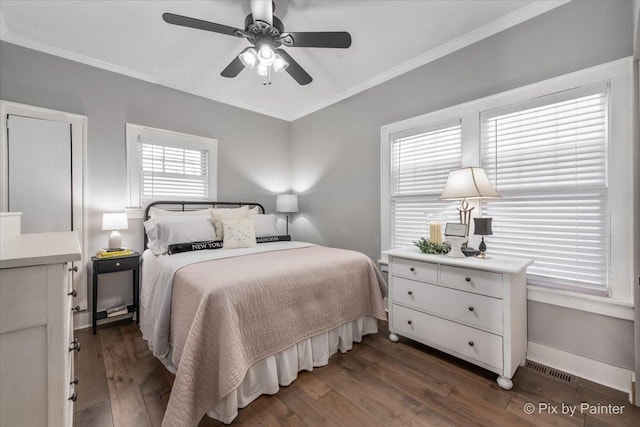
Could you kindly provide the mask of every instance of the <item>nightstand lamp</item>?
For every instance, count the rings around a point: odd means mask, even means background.
[[[492,218],[481,217],[479,218],[474,218],[474,224],[475,228],[474,235],[481,235],[482,239],[478,249],[481,253],[476,257],[485,258],[491,258],[485,255],[487,247],[484,241],[484,236],[488,235],[492,235]]]
[[[110,230],[112,231],[109,237],[109,241],[108,248],[111,250],[122,249],[122,237],[118,230],[128,229],[127,213],[103,213],[102,230],[106,231]]]
[[[299,212],[298,196],[294,194],[285,194],[283,195],[278,195],[276,201],[276,211],[280,213],[295,213]],[[288,215],[286,215],[286,233],[288,236],[288,226],[289,222]]]

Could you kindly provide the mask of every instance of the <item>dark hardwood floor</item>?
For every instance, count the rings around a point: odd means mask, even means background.
[[[500,389],[495,382],[496,375],[427,347],[405,340],[395,345],[389,341],[383,322],[380,333],[367,337],[347,353],[334,355],[327,366],[300,373],[298,379],[290,386],[281,388],[276,395],[264,395],[239,412],[233,425],[368,426],[513,426],[519,425],[582,426],[640,426],[640,409],[629,404],[625,394],[579,378],[565,383],[522,366],[513,378],[514,386],[510,392]],[[149,351],[137,325],[129,320],[99,327],[97,336],[92,335],[90,329],[75,332],[82,343],[82,351],[76,355],[76,373],[80,380],[75,408],[75,425],[97,427],[160,426],[174,378]],[[623,406],[621,415],[606,415],[601,413],[610,405]],[[580,413],[580,405],[583,401],[600,414]],[[218,426],[223,425],[205,416],[199,426]],[[576,408],[575,415],[562,414],[563,403],[567,409]],[[533,404],[535,414],[524,413],[528,403]],[[539,412],[546,403],[550,409]],[[551,408],[557,408],[558,414],[553,414]]]

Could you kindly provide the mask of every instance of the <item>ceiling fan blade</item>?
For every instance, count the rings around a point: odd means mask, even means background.
[[[280,54],[289,65],[286,70],[300,85],[305,85],[310,83],[313,79],[288,53],[281,49],[276,49],[276,52]]]
[[[222,77],[232,78],[237,76],[245,67],[245,66],[240,59],[240,55],[250,48],[245,48],[240,54],[235,57],[221,73]]]
[[[287,32],[293,39],[292,47],[307,47],[330,48],[349,48],[351,44],[351,35],[347,32],[342,31],[340,32]]]
[[[215,32],[217,33],[239,37],[243,36],[237,32],[242,32],[239,29],[232,27],[207,21],[169,13],[164,13],[162,16],[164,21],[171,24],[192,28]]]

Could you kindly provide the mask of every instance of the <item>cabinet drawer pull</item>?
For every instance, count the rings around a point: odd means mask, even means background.
[[[410,325],[412,325],[413,321],[412,323],[412,320],[408,320],[407,324],[408,323]]]
[[[78,378],[75,378],[74,380],[70,382],[70,385],[77,385],[79,382]]]
[[[471,280],[471,278],[470,277],[466,277],[465,280],[466,282],[470,282]]]
[[[474,307],[473,306],[469,306],[468,309],[471,313],[472,312],[474,311]]]
[[[120,262],[116,262],[115,266],[118,267],[120,267],[121,263]]]
[[[468,344],[469,346],[473,347],[474,346],[474,342],[473,341],[469,341]]]
[[[73,290],[66,295],[68,295],[73,297],[73,298],[77,297],[77,291],[75,289],[71,289]]]
[[[413,272],[415,271],[415,268],[414,267],[410,267],[410,271]]]
[[[78,339],[74,339],[71,343],[70,347],[69,348],[69,352],[75,351],[80,352],[81,350],[81,345]]]
[[[77,394],[74,390],[73,394],[67,399],[73,402],[75,402],[77,399]]]
[[[413,294],[414,293],[410,290],[409,292],[408,290],[408,295],[412,296]]]
[[[73,267],[68,269],[68,271],[78,272],[76,271],[78,271],[78,267],[77,266],[73,266]]]
[[[81,306],[77,305],[75,306],[70,310],[74,312],[78,312],[80,311],[80,307]]]

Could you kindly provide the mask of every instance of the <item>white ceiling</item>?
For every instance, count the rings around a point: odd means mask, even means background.
[[[497,0],[345,1],[276,0],[275,15],[284,22],[285,31],[349,31],[352,37],[352,46],[348,49],[285,48],[289,53],[314,79],[310,85],[300,86],[286,73],[273,75],[271,86],[265,86],[254,71],[244,70],[234,79],[220,77],[220,71],[249,43],[245,40],[210,32],[166,24],[161,17],[163,12],[170,12],[240,28],[244,28],[244,18],[249,12],[249,0],[163,1],[86,0],[82,1],[26,1],[2,0],[0,39],[215,100],[287,120],[296,119],[526,20],[560,5],[568,1]]]

